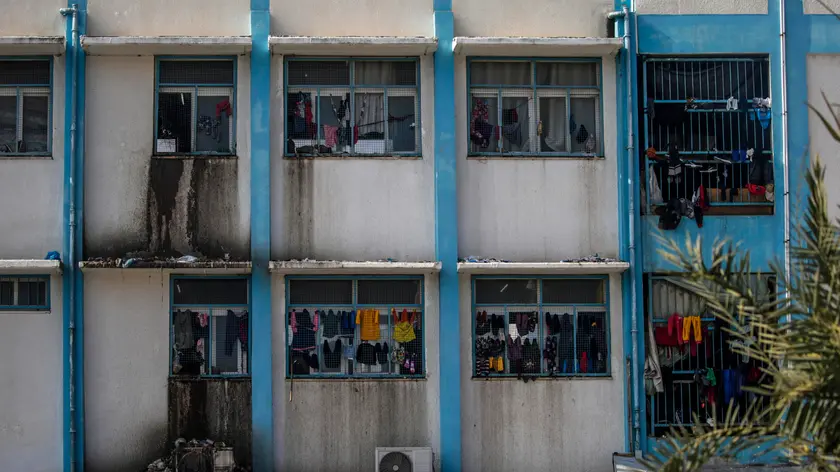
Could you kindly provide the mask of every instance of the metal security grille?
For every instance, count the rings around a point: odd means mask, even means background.
[[[643,128],[643,144],[647,189],[647,206],[662,204],[676,198],[691,199],[698,187],[703,186],[709,204],[713,206],[772,205],[774,185],[772,162],[772,102],[770,98],[769,61],[763,58],[648,58],[644,60],[643,74],[644,108],[640,124]]]
[[[601,156],[603,147],[601,108],[601,74],[600,61],[546,60],[493,61],[473,60],[469,64],[469,154],[474,156],[493,155]]]
[[[49,277],[0,277],[0,311],[45,311],[50,309],[49,296]]]
[[[48,155],[51,151],[51,60],[1,60],[0,65],[0,155]]]
[[[248,282],[246,278],[177,278],[172,281],[172,303],[170,333],[171,359],[170,375],[183,376],[240,376],[249,374],[250,336]]]
[[[156,108],[157,114],[155,153],[159,155],[192,154],[230,155],[235,153],[235,110],[234,101],[235,79],[235,59],[186,60],[173,59],[158,61]]]
[[[418,79],[418,60],[370,60],[364,59],[328,60],[289,59],[286,64],[286,102],[287,108],[286,131],[286,156],[301,156],[352,155],[357,156],[402,155],[419,155],[421,137]]]
[[[572,279],[542,278],[509,278],[475,277],[473,281],[473,321],[474,377],[516,377],[527,378],[538,376],[589,376],[610,375],[607,278],[603,277]]]
[[[714,418],[723,419],[730,400],[744,409],[751,400],[752,395],[742,390],[742,385],[754,385],[761,380],[759,363],[733,354],[729,342],[731,338],[723,325],[707,312],[701,299],[683,288],[678,277],[652,276],[648,278],[648,322],[646,330],[647,350],[656,349],[660,364],[664,385],[664,392],[654,392],[652,383],[648,382],[648,397],[649,433],[653,436],[663,436],[674,426],[693,426],[695,413],[703,423],[713,424]],[[669,329],[676,329],[675,322],[668,323],[675,314],[681,317],[699,316],[702,342],[671,346],[661,342],[668,334]],[[770,299],[776,290],[774,277],[769,275],[755,275],[750,288],[755,292]],[[657,345],[651,345],[649,332],[652,328]],[[691,328],[690,335],[692,340],[696,339],[695,328]]]
[[[304,377],[342,378],[351,377],[419,377],[425,376],[423,292],[423,280],[418,277],[390,278],[289,278],[287,288],[288,299],[287,314],[287,370],[289,378]]]

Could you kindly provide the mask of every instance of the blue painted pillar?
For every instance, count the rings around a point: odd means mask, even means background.
[[[250,62],[251,83],[250,106],[251,113],[250,120],[251,159],[250,190],[251,216],[250,220],[252,273],[251,281],[252,327],[252,350],[251,367],[252,389],[252,439],[253,471],[274,471],[272,350],[271,277],[268,270],[271,237],[270,224],[270,128],[269,113],[271,93],[270,84],[271,58],[268,41],[270,26],[270,0],[251,0],[251,25],[252,47]]]
[[[452,46],[454,34],[452,0],[434,0],[434,23],[438,46],[434,56],[435,91],[434,96],[434,121],[435,217],[435,237],[436,259],[442,262],[439,285],[439,326],[447,328],[439,330],[440,380],[440,419],[441,467],[444,472],[459,472],[461,468],[461,420],[460,363],[455,360],[460,358],[459,284],[457,271],[458,239],[455,121],[454,59]]]

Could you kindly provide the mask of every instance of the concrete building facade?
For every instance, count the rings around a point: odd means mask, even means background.
[[[688,353],[667,366],[674,379],[665,392],[645,391],[646,336],[672,314],[702,315],[658,250],[667,204],[704,188],[709,205],[664,234],[673,239],[700,236],[707,251],[716,237],[732,238],[751,250],[759,285],[772,293],[771,261],[786,256],[791,221],[807,198],[803,184],[809,155],[833,156],[833,140],[804,104],[839,99],[830,79],[840,68],[840,47],[830,41],[840,22],[812,0],[699,1],[314,0],[301,4],[277,0],[181,1],[10,1],[0,27],[0,213],[5,223],[0,244],[0,464],[5,471],[138,470],[170,450],[175,439],[207,437],[233,445],[237,462],[259,471],[371,470],[377,447],[431,447],[435,471],[612,470],[612,453],[650,453],[669,426],[690,421],[691,411],[708,412],[702,393],[680,377],[700,367],[727,370],[725,341],[705,319],[707,361]],[[828,160],[828,180],[840,169]]]

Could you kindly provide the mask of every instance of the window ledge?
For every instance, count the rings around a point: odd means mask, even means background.
[[[363,50],[365,56],[416,56],[430,54],[437,50],[437,39],[432,37],[365,36],[271,36],[268,41],[272,53],[283,55],[329,55],[346,56],[356,54]]]
[[[285,379],[290,382],[337,382],[381,382],[385,381],[390,382],[420,382],[428,380],[427,376],[401,377],[398,376],[382,377],[371,376],[367,377],[345,377],[322,375],[324,376],[311,376],[291,377],[287,375]]]
[[[44,161],[47,160],[53,160],[53,157],[50,155],[20,155],[8,154],[0,155],[0,160],[9,161],[34,160]]]
[[[65,38],[62,36],[0,36],[0,55],[47,55],[54,56],[63,54],[65,50]]]
[[[615,378],[610,374],[575,375],[555,376],[549,376],[544,374],[536,375],[527,375],[523,374],[521,378],[516,376],[516,374],[501,376],[489,376],[485,377],[472,375],[471,380],[476,381],[486,381],[490,382],[495,381],[523,381],[524,378],[528,378],[529,381],[570,381],[593,380],[612,380]]]
[[[337,155],[325,154],[323,155],[312,156],[308,155],[302,156],[287,155],[283,157],[287,160],[312,160],[316,161],[321,160],[348,161],[359,160],[422,160],[423,156],[387,155],[382,155],[378,156],[374,155]]]
[[[515,161],[530,160],[549,160],[572,161],[576,161],[580,160],[585,161],[597,161],[606,160],[605,156],[549,156],[531,155],[509,156],[479,155],[467,155],[468,160],[482,161],[487,160],[511,160]]]
[[[165,155],[154,155],[154,154],[150,157],[153,159],[173,159],[177,160],[204,159],[234,160],[239,158],[239,156],[234,154],[230,155],[222,154],[187,154]]]
[[[18,259],[17,259],[0,259],[0,274],[9,275],[28,274],[26,275],[60,274],[62,271],[62,265],[61,261],[55,260]]]
[[[457,266],[458,273],[466,274],[526,275],[593,275],[621,273],[629,269],[629,263],[621,261],[612,261],[610,262],[460,262]]]
[[[248,53],[251,48],[251,36],[91,36],[83,35],[80,40],[83,48],[89,55],[166,55],[201,54],[224,55],[236,55]]]
[[[84,272],[92,270],[158,270],[170,273],[206,275],[214,274],[235,275],[251,273],[251,262],[245,262],[216,260],[193,262],[181,262],[166,260],[138,260],[133,263],[128,259],[108,259],[78,262],[80,269]]]
[[[394,275],[420,275],[440,272],[442,266],[441,262],[400,262],[378,261],[317,261],[309,260],[299,261],[294,260],[290,261],[270,261],[268,270],[273,273],[287,275],[335,275],[339,274],[356,275],[373,275],[377,274]]]
[[[619,51],[622,45],[622,38],[578,37],[464,37],[454,37],[452,45],[454,53],[469,56],[549,57],[594,57],[614,55]]]

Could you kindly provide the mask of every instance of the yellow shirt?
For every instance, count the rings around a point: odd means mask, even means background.
[[[361,326],[360,337],[362,341],[373,341],[378,340],[380,335],[379,318],[379,311],[374,309],[361,309],[357,311],[356,320],[356,324]]]

